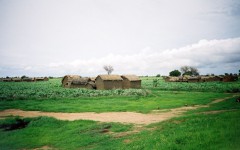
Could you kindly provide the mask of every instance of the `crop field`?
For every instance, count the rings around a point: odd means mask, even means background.
[[[130,149],[137,150],[144,149],[148,150],[159,149],[167,150],[172,149],[203,149],[210,150],[229,149],[231,150],[240,149],[240,116],[240,102],[235,102],[240,95],[240,81],[232,82],[214,82],[194,83],[172,82],[164,82],[161,77],[142,77],[142,89],[91,90],[83,89],[71,89],[61,87],[61,78],[51,79],[45,82],[0,82],[0,149],[6,150],[25,149],[79,149],[112,150],[116,149],[123,150]],[[113,117],[111,123],[111,114],[118,113],[120,114],[129,113],[129,116],[123,116],[121,120],[127,119],[132,113],[136,115],[141,115],[149,119],[149,122],[138,122],[137,118],[128,121],[115,121]],[[110,120],[102,121],[105,118],[87,119],[70,119],[76,113],[85,114],[88,113],[93,113],[91,117],[105,114]],[[22,110],[20,111],[29,115],[24,117],[20,112],[18,115],[2,115],[11,111]],[[157,115],[164,118],[157,121],[150,118]],[[45,112],[42,116],[34,115],[36,111]],[[65,117],[63,120],[61,116],[55,117],[54,115],[62,113]]]

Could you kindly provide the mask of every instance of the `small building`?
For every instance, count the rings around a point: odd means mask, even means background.
[[[12,82],[21,82],[23,80],[20,78],[12,78]]]
[[[179,81],[179,77],[165,76],[167,77],[164,77],[165,82],[178,82]]]
[[[210,77],[208,76],[200,76],[199,82],[208,82],[208,81]]]
[[[70,87],[72,80],[76,79],[74,80],[76,80],[82,77],[78,75],[65,75],[62,80],[62,86],[65,87]]]
[[[98,75],[96,79],[96,89],[99,90],[105,90],[118,89],[122,89],[123,87],[123,80],[120,75]]]
[[[49,78],[48,77],[44,77],[44,81],[49,81]]]
[[[74,78],[70,84],[69,85],[70,88],[82,88],[93,89],[92,85],[90,83],[89,85],[90,79],[91,78],[85,77],[83,78]]]
[[[138,76],[134,75],[123,75],[121,76],[123,80],[123,89],[127,89],[132,88],[138,89],[141,88],[141,80]]]
[[[238,80],[238,76],[236,75],[228,75],[223,77],[223,82],[233,82]]]
[[[34,82],[36,80],[33,78],[25,77],[27,78],[23,78],[22,81],[27,82]]]
[[[11,82],[13,80],[10,78],[3,78],[2,81],[5,82]]]
[[[188,82],[199,82],[199,79],[201,78],[197,77],[189,77],[188,80]]]

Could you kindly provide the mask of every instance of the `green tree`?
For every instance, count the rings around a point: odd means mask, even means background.
[[[199,72],[197,68],[192,66],[182,66],[180,69],[183,75],[186,75],[195,76],[199,75]]]
[[[169,75],[170,76],[180,76],[181,74],[182,73],[178,70],[174,70],[170,72]]]

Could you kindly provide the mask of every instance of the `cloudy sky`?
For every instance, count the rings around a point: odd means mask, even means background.
[[[113,66],[115,74],[155,75],[157,74],[166,75],[174,69],[178,69],[184,65],[189,65],[197,67],[201,74],[214,73],[214,74],[233,73],[237,73],[240,68],[240,0],[183,0],[179,1],[173,0],[20,0],[0,0],[0,76],[62,76],[66,74],[78,74],[84,76],[93,76],[105,73],[103,66],[108,64]]]

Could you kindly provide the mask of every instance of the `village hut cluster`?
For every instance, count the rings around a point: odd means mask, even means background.
[[[231,82],[236,81],[238,80],[238,76],[234,75],[228,75],[224,76],[187,76],[173,77],[169,77],[171,76],[164,77],[164,80],[167,82],[212,82],[216,81],[227,82]]]
[[[127,89],[132,88],[137,89],[141,88],[141,80],[138,76],[134,75],[98,75],[97,77],[93,78],[86,77],[82,77],[78,75],[67,75],[63,77],[62,82],[62,86],[66,88],[80,88],[93,89],[102,90],[121,89]]]
[[[0,81],[3,82],[31,82],[44,81],[48,81],[49,79],[50,78],[44,77],[32,77],[34,78],[29,77],[23,78],[18,77],[14,77],[12,78],[0,78]]]

